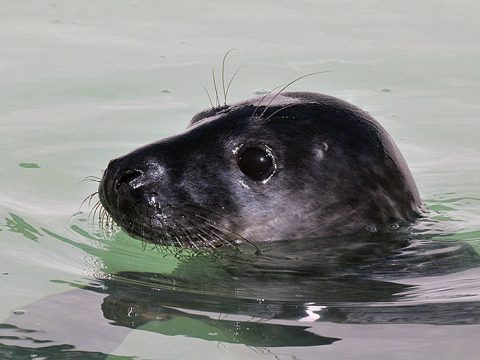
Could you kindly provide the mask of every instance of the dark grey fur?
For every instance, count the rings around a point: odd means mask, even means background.
[[[252,241],[265,241],[285,239],[316,238],[364,231],[367,226],[381,227],[397,222],[411,219],[420,214],[421,201],[415,184],[407,165],[391,137],[369,114],[346,102],[332,97],[315,93],[291,92],[275,97],[271,96],[254,98],[237,104],[208,110],[195,115],[185,132],[140,148],[123,157],[111,161],[103,177],[99,190],[102,204],[116,222],[131,234],[158,244],[171,244],[186,247],[216,246],[230,244],[245,239]],[[253,181],[241,172],[237,165],[238,150],[246,144],[266,146],[273,151],[276,169],[272,177],[264,182]]]

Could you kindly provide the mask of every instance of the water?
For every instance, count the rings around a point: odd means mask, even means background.
[[[340,1],[185,2],[3,1],[0,16],[0,161],[3,171],[0,180],[0,358],[223,359],[427,359],[478,358],[480,311],[480,195],[479,144],[480,44],[479,5],[473,1],[369,2]],[[84,197],[95,190],[95,184],[81,182],[88,175],[99,176],[109,160],[138,146],[181,131],[195,112],[209,105],[202,86],[211,87],[211,66],[219,64],[225,51],[236,47],[228,61],[227,74],[232,75],[238,65],[243,66],[231,90],[230,100],[240,100],[313,71],[331,71],[295,84],[292,90],[319,91],[345,99],[369,111],[395,138],[412,171],[430,213],[426,219],[388,234],[262,245],[260,256],[247,246],[238,253],[225,251],[217,256],[173,257],[120,233],[104,234],[87,220],[88,206],[78,209]]]

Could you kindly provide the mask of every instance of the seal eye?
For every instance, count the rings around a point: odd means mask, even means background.
[[[268,179],[272,175],[275,170],[275,165],[273,157],[271,153],[263,149],[250,147],[242,151],[238,159],[238,165],[241,171],[246,175],[252,179],[256,181],[260,181]]]

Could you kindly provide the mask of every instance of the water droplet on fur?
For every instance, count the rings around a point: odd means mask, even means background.
[[[398,224],[394,223],[395,224],[391,224],[389,228],[391,229],[389,230],[395,230],[399,229],[400,226]]]
[[[372,234],[377,232],[377,227],[375,225],[371,224],[366,226],[366,230],[368,234]]]

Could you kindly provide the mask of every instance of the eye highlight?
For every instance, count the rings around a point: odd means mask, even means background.
[[[239,168],[244,174],[250,178],[255,181],[263,181],[268,179],[274,172],[276,168],[274,159],[272,153],[267,149],[259,147],[253,147],[249,146],[241,151],[238,157],[238,164]]]

